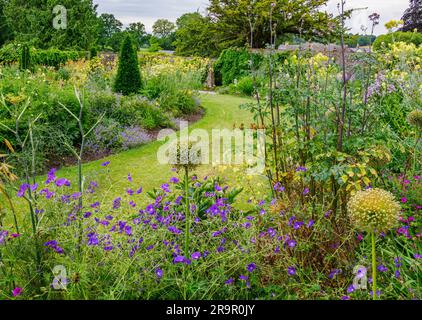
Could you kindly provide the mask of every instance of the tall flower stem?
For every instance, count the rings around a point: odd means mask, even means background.
[[[189,176],[188,167],[185,167],[185,250],[184,250],[186,258],[188,258],[189,248],[190,225],[190,220],[189,199]]]
[[[373,296],[373,300],[376,300],[377,294],[376,292],[377,288],[376,278],[377,278],[376,256],[375,243],[375,233],[373,230],[371,234],[372,242],[372,286]]]

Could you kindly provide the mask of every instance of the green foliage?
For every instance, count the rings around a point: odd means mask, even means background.
[[[21,50],[21,54],[19,63],[21,71],[22,70],[29,70],[31,61],[30,54],[30,50],[28,46],[29,45],[23,45],[22,49]]]
[[[134,97],[124,97],[121,101],[121,105],[116,108],[110,116],[121,124],[125,126],[141,126],[144,128],[149,130],[164,127],[169,124],[169,120],[159,108],[151,103],[147,100],[145,98],[133,96]]]
[[[148,80],[144,89],[143,92],[148,98],[156,100],[162,110],[172,113],[175,116],[179,116],[193,113],[198,110],[198,103],[193,97],[190,89],[197,80],[194,74],[183,75],[179,73],[171,74],[173,73],[162,73]]]
[[[33,63],[39,65],[49,66],[53,67],[57,69],[61,66],[65,64],[69,61],[76,61],[82,58],[86,57],[87,53],[83,51],[84,52],[76,51],[64,51],[56,49],[40,50],[33,49],[31,55]]]
[[[21,45],[15,42],[12,42],[0,48],[0,65],[9,64],[11,64],[15,62],[18,62],[20,58],[19,53],[21,49]]]
[[[4,14],[4,7],[6,3],[7,0],[0,0],[0,47],[8,41],[12,39],[13,37],[12,32],[6,21]]]
[[[159,38],[165,38],[170,36],[174,31],[176,27],[175,24],[166,19],[158,19],[153,25],[153,35]]]
[[[173,42],[175,41],[175,34],[174,32],[176,28],[175,24],[166,19],[159,19],[154,23],[153,28],[153,36],[157,38],[159,46],[165,50],[174,50]]]
[[[363,35],[355,34],[357,35],[349,34],[351,35],[347,35],[346,40],[345,38],[346,44],[350,47],[355,48],[358,46],[362,47],[363,46],[368,46],[372,44],[373,44],[377,37],[375,36],[367,35]]]
[[[56,49],[50,49],[44,50],[31,48],[29,52],[30,57],[30,61],[32,65],[40,65],[53,67],[57,69],[61,66],[65,64],[69,61],[75,61],[86,57],[87,53],[84,51],[64,51]],[[0,64],[11,64],[20,61],[21,57],[19,53],[22,53],[24,46],[15,43],[11,43],[0,49]]]
[[[98,53],[98,50],[96,46],[95,46],[91,47],[91,48],[89,52],[89,58],[92,59],[96,57],[97,57]]]
[[[176,52],[177,55],[186,56],[199,56],[204,57],[211,56],[213,57],[218,56],[219,52],[216,42],[213,38],[212,32],[212,25],[210,19],[201,15],[199,12],[183,14],[177,21],[176,42],[175,40]]]
[[[392,33],[389,33],[378,37],[373,44],[373,49],[379,51],[384,50],[388,48],[388,46],[394,42],[399,42],[412,43],[418,46],[422,44],[422,33],[412,32],[396,32]]]
[[[322,6],[326,4],[328,0],[295,0],[291,1],[279,0],[236,0],[232,1],[220,0],[211,0],[207,10],[211,19],[214,23],[212,28],[217,32],[212,34],[219,45],[223,49],[231,47],[242,47],[246,45],[256,48],[264,48],[269,42],[269,34],[270,16],[276,28],[276,34],[281,35],[289,33],[296,34],[301,33],[303,37],[307,38],[329,36],[335,28],[337,22],[327,13],[318,10]]]
[[[145,29],[145,25],[140,22],[136,22],[138,23],[131,23],[127,29],[126,30],[133,38],[136,45],[138,49],[147,45],[148,43],[148,34],[147,34]]]
[[[137,53],[132,43],[132,40],[130,36],[126,36],[121,48],[121,52],[120,52],[118,69],[114,87],[115,92],[121,93],[124,95],[136,94],[141,90],[142,84],[140,69],[138,61]]]
[[[252,77],[248,76],[246,77],[244,77],[239,80],[236,86],[238,91],[242,94],[248,96],[252,96],[254,92],[254,82]]]
[[[98,39],[98,45],[103,48],[108,47],[116,48],[115,47],[113,39],[117,33],[118,35],[122,30],[123,25],[120,21],[116,19],[113,14],[102,13],[98,18],[98,32],[99,36]],[[120,47],[120,42],[117,47],[117,51]]]
[[[251,54],[245,49],[233,49],[227,49],[222,52],[219,58],[215,63],[214,67],[216,82],[217,85],[228,85],[234,82],[235,80],[247,75],[250,71],[250,66],[249,62],[251,58]]]
[[[154,53],[155,52],[161,51],[163,49],[160,45],[160,40],[157,38],[153,36],[152,36],[149,41],[149,45],[148,52]]]
[[[4,7],[4,11],[5,21],[13,33],[16,41],[23,43],[27,43],[31,46],[43,49],[54,47],[59,49],[88,50],[97,41],[98,21],[96,15],[96,8],[92,0],[51,0],[47,1],[29,0],[8,0]],[[53,12],[53,8],[57,5],[62,5],[68,8],[67,13],[67,28],[58,30],[52,27],[52,22],[56,17]]]

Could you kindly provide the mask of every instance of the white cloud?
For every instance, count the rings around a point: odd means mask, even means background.
[[[132,22],[141,22],[145,24],[147,31],[151,31],[153,23],[158,19],[165,18],[175,22],[178,17],[185,13],[199,10],[203,12],[207,6],[208,0],[94,0],[99,5],[98,9],[99,13],[112,13],[121,21],[126,25]],[[356,12],[348,23],[348,25],[353,33],[357,33],[361,32],[360,28],[362,24],[369,26],[368,16],[375,12],[381,14],[380,24],[375,31],[376,34],[381,34],[386,32],[384,25],[387,21],[394,19],[399,20],[402,16],[404,11],[409,5],[409,0],[347,0],[346,9],[355,8],[364,8]],[[341,0],[329,0],[327,7],[323,8],[329,12],[337,14],[337,4]]]
[[[361,26],[364,25],[370,28],[370,22],[368,18],[369,15],[375,12],[380,14],[380,23],[375,30],[375,34],[379,35],[388,32],[383,24],[393,19],[398,20],[402,17],[404,12],[409,6],[409,0],[346,0],[346,9],[360,9],[362,10],[355,11],[351,19],[347,22],[347,26],[351,28],[351,32],[356,33],[361,33]],[[337,5],[341,0],[329,0],[327,8],[328,12],[336,14],[338,13]]]

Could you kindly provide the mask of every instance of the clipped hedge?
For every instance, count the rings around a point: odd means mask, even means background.
[[[418,46],[422,44],[422,33],[412,32],[395,32],[393,33],[386,34],[378,37],[373,44],[373,49],[377,51],[384,50],[382,49],[387,49],[391,43],[395,42],[399,42],[412,43]]]
[[[36,65],[41,65],[53,67],[57,69],[61,66],[65,64],[69,61],[74,61],[88,57],[87,52],[83,51],[66,51],[55,49],[51,49],[43,50],[31,48],[30,52],[31,60],[31,64]],[[13,43],[3,46],[0,50],[0,64],[11,64],[19,61],[21,53],[23,46],[19,44]]]

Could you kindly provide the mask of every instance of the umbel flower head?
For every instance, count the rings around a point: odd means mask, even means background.
[[[186,140],[178,141],[174,143],[172,147],[169,151],[169,163],[175,166],[176,170],[186,169],[191,170],[195,168],[201,164],[202,158],[201,153],[201,149],[196,148],[192,143]]]
[[[408,118],[407,117],[409,124],[410,124],[418,128],[422,129],[422,110],[417,109],[409,113]]]
[[[363,191],[359,191],[349,200],[348,207],[348,212],[352,222],[357,229],[364,231],[375,231],[380,232],[389,230],[395,226],[398,222],[401,208],[399,204],[391,193],[382,189],[375,188]]]

